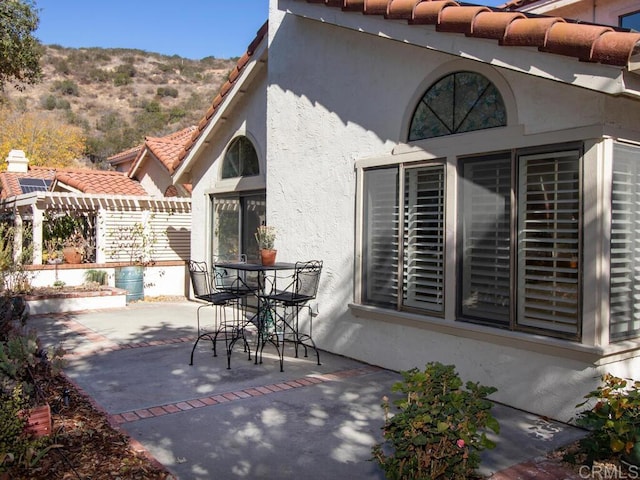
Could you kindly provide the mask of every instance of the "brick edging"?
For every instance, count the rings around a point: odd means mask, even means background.
[[[342,370],[326,374],[314,374],[293,380],[272,384],[250,387],[244,389],[221,393],[214,395],[196,398],[118,413],[113,415],[113,420],[119,425],[182,412],[193,409],[207,407],[275,393],[291,389],[308,387],[313,385],[335,381],[345,378],[366,375],[383,369],[372,365],[348,370]]]

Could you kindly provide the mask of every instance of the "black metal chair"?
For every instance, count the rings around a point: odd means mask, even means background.
[[[313,313],[309,302],[316,298],[323,264],[319,259],[305,262],[297,262],[293,275],[289,277],[290,281],[284,289],[278,289],[277,283],[273,292],[262,295],[260,298],[274,324],[269,340],[276,345],[280,359],[280,370],[283,371],[284,355],[284,347],[286,341],[294,344],[295,357],[298,358],[298,350],[301,345],[304,349],[304,357],[308,356],[307,347],[313,348],[316,353],[318,366],[320,363],[320,355],[312,336]],[[300,312],[306,308],[309,312],[308,326],[303,333],[300,328]],[[262,342],[263,349],[266,342]]]
[[[240,291],[234,291],[231,284],[224,291],[216,288],[217,281],[212,279],[207,263],[189,260],[189,272],[194,293],[194,297],[204,302],[197,310],[197,338],[192,348],[190,360],[190,365],[193,365],[194,352],[200,340],[207,337],[212,343],[213,355],[217,356],[216,344],[220,335],[224,337],[227,355],[227,368],[230,369],[230,357],[233,344],[240,338],[244,339],[245,351],[249,350],[249,359],[251,359],[251,353],[242,330],[241,299],[245,294]],[[213,328],[204,330],[200,320],[200,309],[209,306],[215,307],[214,323]],[[233,317],[229,322],[227,318],[227,307],[233,307]],[[213,275],[217,275],[214,269]]]

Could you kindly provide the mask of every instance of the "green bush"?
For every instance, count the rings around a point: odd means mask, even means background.
[[[485,398],[497,390],[493,387],[482,386],[477,383],[468,382],[464,386],[453,366],[434,362],[427,364],[423,373],[416,368],[401,373],[405,382],[398,382],[392,387],[392,391],[401,393],[402,397],[392,402],[399,411],[391,416],[389,400],[385,397],[382,405],[387,416],[383,430],[384,442],[373,447],[373,457],[380,465],[389,479],[398,480],[460,480],[472,478],[480,462],[479,451],[496,446],[485,436],[487,428],[499,434],[499,424],[491,414],[492,402]]]
[[[47,110],[54,110],[56,107],[56,100],[55,96],[51,95],[46,96],[42,97],[40,101],[41,107]]]
[[[78,85],[74,82],[70,80],[63,80],[61,81],[56,81],[54,85],[54,89],[61,92],[64,95],[79,96],[79,90]]]
[[[156,91],[156,95],[160,97],[168,97],[177,98],[179,94],[178,90],[176,88],[168,87],[158,87]]]
[[[125,73],[120,72],[116,72],[113,78],[113,82],[115,86],[125,86],[131,83],[132,81],[130,76],[129,76]]]
[[[13,464],[21,464],[32,467],[39,459],[38,450],[42,450],[48,439],[34,439],[25,434],[26,418],[21,413],[28,405],[22,392],[18,386],[9,394],[0,394],[0,473],[6,472]]]
[[[592,407],[583,411],[578,414],[576,423],[580,426],[587,428],[591,431],[590,435],[580,441],[580,450],[587,455],[587,462],[591,464],[594,460],[607,459],[616,456],[622,456],[635,464],[640,464],[640,381],[635,381],[631,379],[623,379],[607,373],[602,378],[603,384],[585,395],[585,401],[575,407],[580,408],[591,402],[597,401]]]

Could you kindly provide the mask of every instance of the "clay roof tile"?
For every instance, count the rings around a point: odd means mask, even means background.
[[[618,32],[606,32],[597,39],[594,43],[591,56],[591,60],[597,62],[621,66],[626,66],[633,55],[640,53],[640,33],[629,34]]]
[[[536,18],[529,18],[519,19],[509,24],[501,44],[505,46],[541,46],[545,44],[549,30],[555,23],[564,23],[566,20],[556,17],[538,17]]]
[[[410,23],[416,25],[423,24],[436,25],[440,23],[441,15],[443,10],[448,7],[460,6],[455,1],[449,0],[435,0],[433,1],[423,1],[415,6],[413,13],[413,17]]]
[[[475,37],[496,39],[502,41],[508,28],[511,24],[513,22],[518,19],[526,18],[524,14],[507,12],[480,12],[475,18],[472,28],[471,36]]]
[[[488,7],[476,6],[450,6],[443,9],[440,16],[440,20],[436,27],[437,31],[442,32],[471,34],[473,29],[473,24],[477,16],[484,12],[492,12]]]
[[[423,0],[393,0],[388,3],[388,6],[386,16],[390,19],[401,19],[410,20],[413,18],[413,14],[414,8]]]
[[[552,25],[549,30],[545,44],[538,48],[542,51],[557,54],[576,57],[582,60],[590,60],[594,42],[600,38],[605,32],[613,32],[613,29],[609,27],[592,25],[583,25],[559,22]]]
[[[389,3],[391,3],[390,0],[365,0],[363,13],[369,15],[386,15],[387,13]]]

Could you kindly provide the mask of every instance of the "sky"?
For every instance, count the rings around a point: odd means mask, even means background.
[[[268,17],[268,0],[35,0],[41,22],[35,36],[45,45],[56,44],[65,47],[131,48],[168,55],[175,55],[196,60],[206,57],[227,58],[238,57],[242,55]],[[494,6],[502,4],[507,0],[469,0],[473,3]]]

